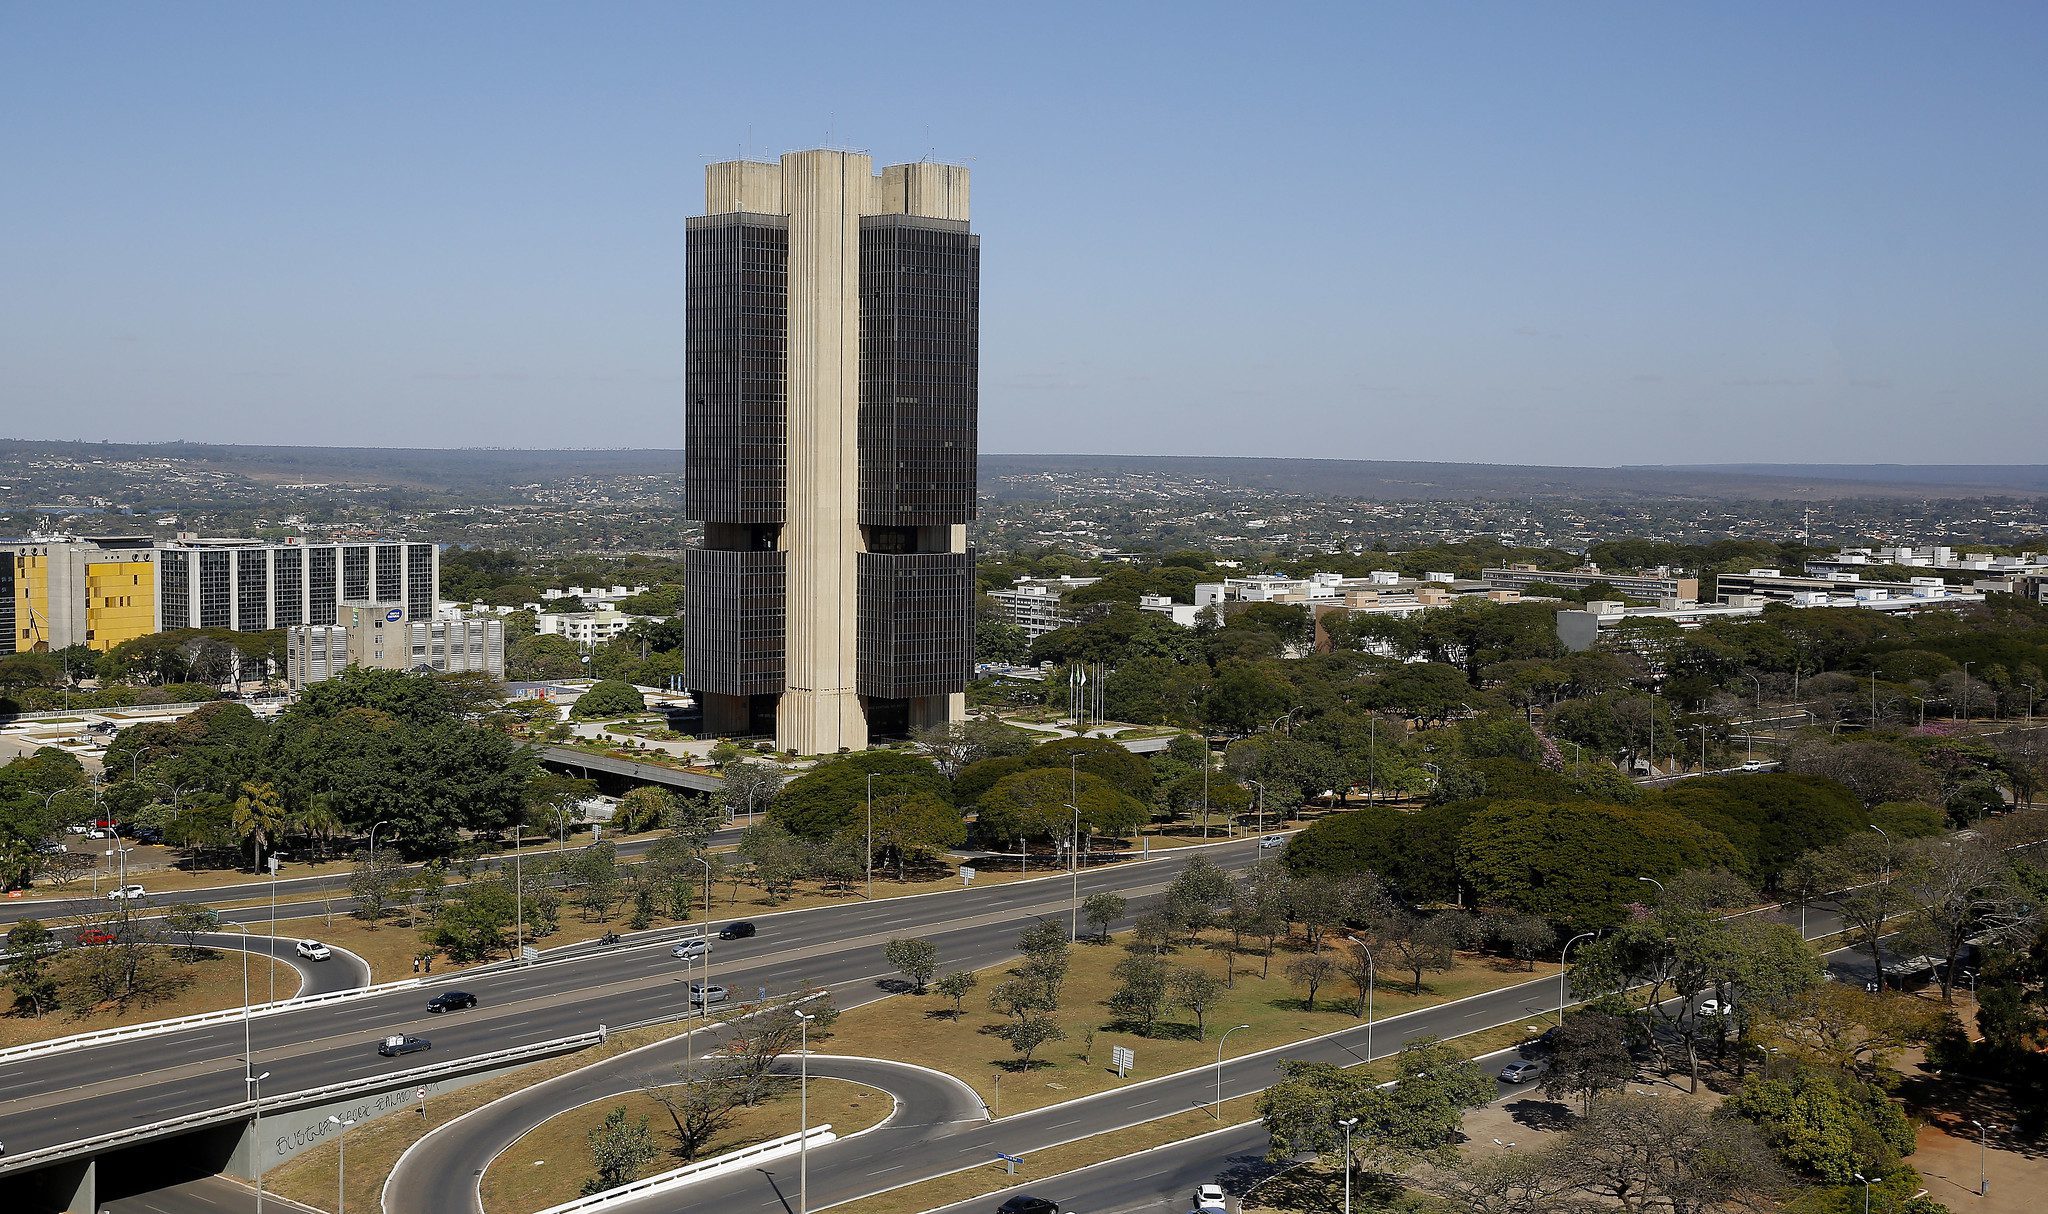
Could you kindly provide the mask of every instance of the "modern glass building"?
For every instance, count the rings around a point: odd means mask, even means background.
[[[387,541],[355,543],[270,543],[247,539],[182,539],[157,546],[158,625],[163,629],[208,628],[254,631],[300,625],[335,625],[340,602],[374,600],[401,604],[409,620],[428,620],[434,616],[438,589],[438,546],[432,543]]]
[[[775,163],[727,162],[708,166],[706,213],[687,224],[686,502],[690,516],[705,522],[706,542],[687,559],[686,668],[711,733],[773,737],[779,748],[822,754],[960,718],[972,666],[974,562],[964,531],[976,509],[979,245],[968,224],[968,172],[964,167],[926,163],[890,166],[877,175],[865,154],[807,150]]]

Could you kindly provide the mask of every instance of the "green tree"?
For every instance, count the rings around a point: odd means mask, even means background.
[[[58,947],[54,934],[36,918],[19,920],[7,931],[5,967],[6,978],[18,1009],[33,1017],[54,1009],[58,1002],[58,985],[50,959]]]
[[[1126,899],[1121,895],[1109,892],[1099,892],[1086,895],[1081,904],[1081,917],[1095,932],[1098,942],[1107,943],[1109,938],[1109,928],[1124,916],[1127,905]]]
[[[594,1174],[582,1185],[582,1195],[589,1197],[619,1187],[637,1178],[657,1154],[646,1118],[631,1119],[625,1106],[621,1105],[610,1110],[602,1123],[587,1134]]]
[[[1731,1110],[1756,1124],[1787,1165],[1829,1183],[1847,1184],[1858,1171],[1888,1172],[1914,1149],[1915,1133],[1911,1121],[1881,1088],[1840,1073],[1809,1066],[1784,1066],[1776,1077],[1750,1076],[1729,1102]]]
[[[1289,981],[1306,989],[1302,1009],[1313,1012],[1317,994],[1321,986],[1333,979],[1338,973],[1337,964],[1330,958],[1318,952],[1313,952],[1296,958],[1288,963],[1285,971]]]
[[[951,1001],[953,1005],[952,1016],[957,1021],[963,1013],[964,998],[978,985],[979,979],[973,971],[960,970],[950,972],[938,978],[932,988],[935,992]]]
[[[1576,1094],[1584,1100],[1584,1111],[1590,1113],[1591,1103],[1596,1096],[1620,1088],[1635,1075],[1637,1067],[1630,1050],[1627,1025],[1623,1018],[1594,1009],[1585,1009],[1569,1016],[1553,1031],[1551,1069],[1544,1078],[1543,1091],[1551,1099],[1560,1100]]]
[[[1139,953],[1128,956],[1115,967],[1113,974],[1119,985],[1106,1001],[1108,1008],[1140,1036],[1150,1037],[1159,1018],[1171,1004],[1168,967],[1155,956]]]
[[[885,945],[884,959],[912,982],[914,995],[923,995],[931,978],[936,971],[938,962],[938,948],[931,940],[918,938],[894,938]]]
[[[768,812],[771,820],[795,834],[814,841],[828,838],[850,827],[864,830],[865,810],[871,784],[875,799],[924,793],[950,805],[952,794],[951,782],[928,760],[888,751],[872,751],[830,758],[783,786]]]
[[[1557,805],[1499,801],[1475,811],[1459,835],[1459,866],[1482,903],[1540,915],[1556,923],[1580,927],[1617,923],[1625,907],[1641,895],[1640,876],[1664,877],[1685,869],[1732,868],[1741,862],[1726,838],[1697,823],[1658,809],[1583,802]]]
[[[906,880],[909,863],[927,862],[946,849],[958,846],[967,840],[967,828],[960,812],[944,799],[926,792],[877,797],[873,811],[873,843],[876,857],[885,864],[893,867],[898,881]]]
[[[643,711],[645,703],[641,693],[628,682],[607,678],[594,684],[576,698],[570,709],[571,715],[580,719],[626,715]]]
[[[539,682],[576,678],[583,673],[582,654],[575,644],[561,635],[528,635],[509,642],[506,655],[506,675],[515,682]]]
[[[1196,1016],[1197,1040],[1206,1039],[1206,1016],[1222,996],[1224,982],[1201,970],[1177,965],[1169,970],[1168,981],[1169,998],[1173,1004],[1191,1011]]]
[[[249,844],[252,851],[251,870],[262,868],[264,855],[280,832],[286,819],[286,813],[280,792],[268,782],[251,782],[242,785],[241,794],[234,803],[232,823],[234,832]]]
[[[471,881],[458,887],[456,895],[439,909],[437,916],[421,933],[423,943],[444,953],[455,963],[464,964],[495,958],[508,950],[508,934],[514,923],[516,910],[513,891],[503,880],[486,878]]]

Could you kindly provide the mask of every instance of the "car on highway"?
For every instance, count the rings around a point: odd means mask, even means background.
[[[1743,762],[1740,766],[1739,771],[1750,773],[1766,771],[1770,769],[1772,765],[1769,761],[1752,759]]]
[[[329,959],[332,954],[332,950],[322,942],[311,939],[302,939],[295,942],[294,948],[297,955],[302,958],[315,961],[323,961]]]
[[[689,999],[692,1006],[707,1006],[727,1001],[729,994],[727,988],[721,985],[707,985],[698,981],[690,984]]]
[[[674,958],[692,960],[707,956],[710,950],[707,942],[700,938],[691,938],[675,945],[671,951]]]
[[[1061,1214],[1061,1208],[1057,1202],[1032,1195],[1021,1194],[1005,1200],[997,1209],[997,1214]]]
[[[1195,1211],[1199,1214],[1228,1214],[1224,1189],[1220,1184],[1209,1183],[1198,1186],[1195,1197]]]
[[[1287,840],[1285,836],[1265,836],[1260,839],[1259,845],[1260,849],[1268,849],[1286,846]]]
[[[1497,1077],[1501,1082],[1516,1084],[1533,1081],[1547,1074],[1551,1068],[1548,1061],[1541,1059],[1518,1059],[1509,1063],[1498,1072]]]
[[[89,946],[112,944],[118,941],[115,934],[104,929],[96,928],[86,928],[78,931],[75,936],[76,944]]]
[[[393,1035],[383,1038],[376,1051],[383,1057],[395,1057],[431,1049],[431,1042],[427,1038],[410,1035]]]
[[[131,884],[116,888],[108,893],[107,897],[111,900],[130,900],[139,899],[147,896],[147,890],[140,884]]]
[[[1702,1001],[1698,1007],[1698,1015],[1703,1018],[1733,1016],[1735,1009],[1732,1001],[1724,1001],[1714,998],[1709,998]]]
[[[439,1013],[473,1008],[477,1006],[478,1000],[474,994],[461,991],[450,991],[437,995],[428,1001],[427,1010],[431,1013]]]
[[[730,940],[754,937],[758,933],[755,924],[749,921],[737,921],[727,924],[721,928],[717,937],[722,940]]]

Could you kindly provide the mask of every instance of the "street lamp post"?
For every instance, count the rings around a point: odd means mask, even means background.
[[[808,1068],[807,1027],[813,1015],[800,1011],[795,1011],[800,1023],[800,1125],[799,1148],[800,1152],[799,1201],[798,1214],[808,1214],[807,1192],[807,1152],[808,1130],[807,1081]]]
[[[1970,694],[1969,669],[1973,662],[1967,661],[1963,663],[1962,694],[1962,715],[1965,720],[1969,719],[1970,714],[1969,705]]]
[[[1564,1021],[1567,996],[1568,955],[1570,947],[1580,940],[1596,938],[1597,932],[1585,932],[1572,937],[1566,942],[1561,951],[1559,982],[1559,995],[1558,1014],[1560,1026]]]
[[[270,1076],[270,1072],[266,1071],[259,1074],[250,1074],[245,1076],[251,1095],[253,1115],[251,1135],[256,1148],[252,1150],[255,1186],[255,1209],[260,1214],[263,1208],[264,1188],[264,1157],[260,1147],[262,1139],[261,1124],[261,1081]]]
[[[1355,1116],[1350,1118],[1340,1119],[1337,1124],[1344,1130],[1344,1214],[1352,1214],[1352,1169],[1351,1138],[1352,1130],[1358,1120]]]
[[[875,773],[867,773],[866,781],[866,899],[873,900],[873,806],[872,785]]]
[[[1867,1178],[1860,1173],[1854,1173],[1854,1179],[1862,1183],[1865,1189],[1863,1204],[1863,1214],[1869,1214],[1870,1204],[1870,1192],[1873,1181]]]
[[[1368,944],[1354,935],[1347,934],[1346,939],[1358,947],[1364,955],[1368,966],[1368,978],[1366,1020],[1367,1038],[1366,1061],[1371,1061],[1375,1055],[1373,1041],[1375,1017],[1374,1007],[1376,982],[1376,962]]]
[[[1220,1123],[1221,1117],[1222,1085],[1222,1070],[1224,1047],[1230,1033],[1251,1027],[1247,1024],[1240,1024],[1224,1032],[1218,1043],[1215,1079],[1216,1094],[1214,1116]]]
[[[1972,1123],[1980,1130],[1980,1180],[1978,1192],[1979,1197],[1988,1195],[1988,1182],[1986,1170],[1986,1153],[1988,1149],[1988,1127],[1980,1120],[1972,1119]]]
[[[524,957],[523,932],[523,822],[515,822],[515,946],[520,957]]]
[[[1662,882],[1657,879],[1646,876],[1638,876],[1638,882],[1646,882],[1654,885],[1658,888],[1660,895],[1660,899],[1666,895],[1666,889]]]
[[[1258,792],[1255,800],[1257,828],[1258,835],[1263,837],[1263,805],[1265,793],[1265,787],[1263,781],[1253,780],[1246,781],[1253,785]]]
[[[1709,726],[1705,724],[1697,725],[1701,738],[1702,776],[1708,774],[1708,740]]]
[[[354,1119],[342,1118],[337,1115],[330,1115],[326,1121],[340,1128],[337,1139],[339,1155],[337,1179],[337,1214],[346,1214],[345,1170],[346,1166],[346,1129],[356,1123]]]
[[[1881,827],[1873,823],[1870,828],[1880,834],[1885,839],[1885,857],[1884,876],[1887,881],[1890,876],[1892,847],[1888,832]]]
[[[1078,868],[1080,812],[1077,804],[1071,803],[1067,806],[1072,812],[1072,824],[1069,844],[1070,890],[1070,940],[1078,943]]]

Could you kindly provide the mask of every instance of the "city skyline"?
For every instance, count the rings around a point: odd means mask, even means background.
[[[1734,6],[1711,12],[1301,7],[1258,22],[1231,8],[1038,10],[877,27],[822,6],[782,17],[627,5],[591,17],[537,7],[96,13],[17,7],[0,20],[0,103],[31,119],[8,133],[19,187],[0,202],[0,258],[10,269],[0,381],[14,436],[407,445],[675,446],[682,385],[682,219],[702,162],[863,139],[879,161],[961,160],[992,186],[980,227],[1004,236],[987,266],[986,449],[1588,464],[1795,461],[1993,462],[2048,438],[2038,326],[2045,253],[2028,205],[2048,180],[2039,63],[2048,17],[2020,7]],[[763,79],[729,49],[774,37],[795,82]],[[925,65],[900,81],[867,69],[888,53]]]

